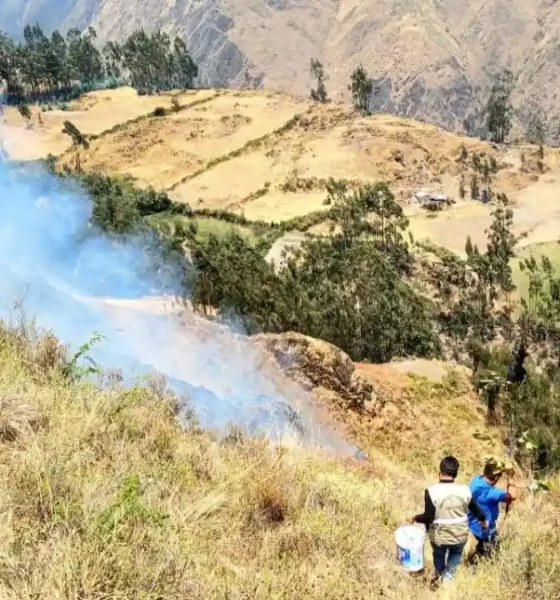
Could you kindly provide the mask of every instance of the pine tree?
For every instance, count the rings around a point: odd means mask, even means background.
[[[103,59],[107,76],[119,80],[123,74],[123,52],[121,46],[116,42],[110,41],[103,47]]]
[[[465,246],[465,251],[468,257],[474,253],[474,246],[473,246],[471,237],[470,234],[467,238]]]
[[[513,110],[510,100],[514,82],[513,76],[511,72],[506,70],[496,78],[493,85],[485,107],[486,125],[492,141],[496,143],[503,143],[510,131],[512,125],[511,118]]]
[[[94,45],[93,41],[97,36],[94,29],[91,26],[86,33],[82,35],[80,31],[75,29],[69,31],[67,36],[68,44],[68,58],[72,76],[87,85],[93,85],[103,79],[105,75],[104,65],[100,53]]]
[[[477,175],[473,175],[471,179],[470,189],[471,197],[474,200],[479,199],[480,192]]]
[[[546,136],[546,128],[543,117],[541,113],[536,113],[531,119],[527,132],[527,139],[529,143],[541,146],[544,145]]]
[[[65,39],[57,29],[51,35],[50,49],[48,58],[46,62],[46,66],[49,73],[52,84],[52,88],[65,87],[69,87],[71,82],[70,69],[68,62],[68,51]]]
[[[465,184],[463,175],[461,175],[459,186],[459,195],[461,199],[464,199],[466,195]]]
[[[478,172],[480,172],[482,168],[482,163],[480,155],[477,153],[473,153],[472,158],[472,165],[474,170]]]
[[[514,255],[514,250],[517,239],[513,233],[513,211],[509,208],[505,208],[501,203],[496,208],[492,213],[493,221],[487,233],[488,239],[487,255],[490,261],[490,265],[494,273],[495,279],[505,293],[511,292],[515,287],[513,283],[512,274],[510,263]]]
[[[173,86],[178,89],[188,89],[193,87],[194,80],[198,75],[198,68],[187,49],[186,44],[180,38],[176,37],[174,41],[173,52],[173,64],[176,69],[176,81],[177,85]]]

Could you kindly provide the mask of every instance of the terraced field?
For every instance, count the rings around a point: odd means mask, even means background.
[[[492,184],[493,190],[507,193],[515,212],[515,228],[520,237],[520,247],[555,241],[560,230],[560,150],[547,148],[542,174],[536,167],[536,147],[526,146],[495,147],[478,140],[465,138],[427,124],[381,114],[365,118],[338,104],[318,105],[295,97],[262,91],[200,90],[142,98],[129,88],[91,93],[61,110],[45,111],[33,106],[33,117],[27,125],[14,108],[6,108],[0,127],[0,136],[9,157],[19,160],[32,160],[56,154],[59,166],[73,165],[75,158],[69,137],[62,133],[62,123],[68,119],[90,138],[90,148],[81,155],[82,168],[133,178],[137,184],[167,191],[173,200],[191,205],[195,209],[227,210],[257,221],[281,222],[325,209],[326,181],[331,177],[357,183],[388,181],[409,216],[413,233],[417,239],[425,238],[462,253],[467,235],[482,247],[493,206],[458,197],[461,178],[468,194],[473,173],[472,161],[475,154],[498,165]],[[458,201],[450,209],[430,214],[409,201],[419,189],[447,194]],[[201,221],[201,229],[211,230],[221,226]]]

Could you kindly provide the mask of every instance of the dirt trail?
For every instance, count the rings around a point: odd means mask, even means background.
[[[298,248],[305,239],[305,234],[297,231],[287,233],[277,240],[274,243],[266,256],[266,260],[270,262],[274,261],[276,267],[280,268],[284,260],[283,256],[284,252],[288,252],[292,249]]]

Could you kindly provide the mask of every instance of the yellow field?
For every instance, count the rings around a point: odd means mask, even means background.
[[[560,170],[557,165],[553,163],[551,171],[516,193],[509,195],[514,213],[514,231],[519,238],[518,245],[519,249],[557,240],[560,232]],[[457,252],[463,254],[467,235],[481,248],[485,247],[486,239],[486,231],[492,220],[491,213],[494,207],[469,200],[465,200],[445,211],[430,214],[418,209],[412,209],[408,211],[411,223],[411,230],[417,239],[428,238],[439,244]]]
[[[70,104],[68,111],[41,112],[42,124],[38,124],[38,110],[35,106],[31,125],[26,126],[16,110],[8,107],[0,131],[5,148],[12,159],[31,160],[53,154],[59,156],[59,165],[75,163],[69,137],[61,133],[63,120],[69,120],[90,137],[91,148],[81,154],[83,168],[134,177],[138,185],[166,189],[174,200],[188,203],[195,208],[227,209],[252,218],[278,222],[325,208],[325,180],[339,177],[358,183],[388,181],[410,218],[412,231],[417,239],[429,237],[439,244],[462,253],[467,235],[483,247],[492,207],[470,200],[461,201],[444,211],[432,215],[409,203],[415,191],[422,189],[445,193],[458,200],[459,180],[463,172],[467,194],[472,170],[469,163],[474,152],[495,159],[500,169],[492,185],[495,192],[505,191],[514,205],[516,233],[524,235],[519,246],[555,240],[560,230],[560,151],[547,148],[543,176],[536,170],[536,149],[530,146],[495,148],[486,143],[446,132],[434,126],[387,115],[361,117],[340,104],[318,105],[294,97],[261,91],[203,90],[141,98],[130,88],[91,93]],[[468,150],[467,168],[458,161],[462,145]],[[164,117],[151,116],[156,107],[167,109]],[[179,110],[171,110],[174,97]]]

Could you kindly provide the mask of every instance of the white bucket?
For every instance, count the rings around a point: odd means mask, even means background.
[[[402,568],[407,571],[412,572],[421,571],[424,567],[424,545],[426,533],[424,528],[411,525],[404,525],[395,531],[395,537],[397,548],[397,558]]]

